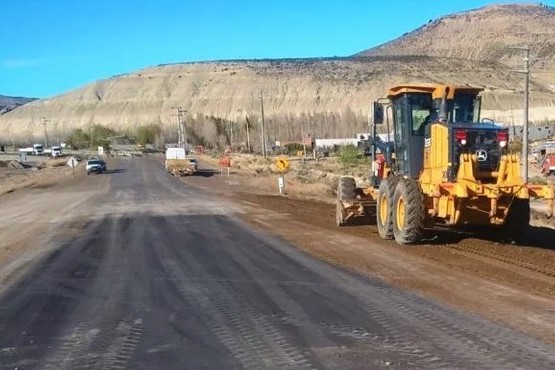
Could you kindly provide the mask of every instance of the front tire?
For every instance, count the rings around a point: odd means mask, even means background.
[[[338,200],[345,201],[351,201],[356,198],[356,182],[354,178],[349,176],[342,176],[339,180],[338,188],[337,190]]]
[[[379,236],[383,239],[390,240],[394,238],[393,221],[393,202],[395,191],[398,181],[397,177],[391,176],[382,180],[379,187],[378,198],[376,206],[376,220]]]
[[[393,230],[395,241],[399,244],[411,244],[421,241],[424,231],[425,211],[424,196],[417,181],[413,179],[403,179],[398,182],[395,191],[393,201],[394,209],[392,213]]]

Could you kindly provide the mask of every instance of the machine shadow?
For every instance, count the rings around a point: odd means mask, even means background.
[[[104,171],[104,174],[116,174],[128,172],[127,171],[126,169],[111,169],[113,170],[108,170]]]
[[[211,169],[205,169],[201,168],[197,171],[196,175],[202,177],[211,177],[217,174],[221,174],[219,170]]]
[[[555,229],[541,226],[530,226],[525,235],[523,235],[517,240],[509,238],[505,230],[499,227],[477,226],[465,226],[455,229],[438,227],[426,230],[426,235],[422,242],[426,244],[436,245],[449,244],[455,244],[467,239],[477,239],[489,242],[525,247],[540,248],[550,250],[555,250]]]
[[[450,228],[438,226],[426,230],[424,237],[418,245],[435,245],[456,244],[466,239],[477,239],[490,242],[513,245],[523,247],[540,248],[550,250],[555,250],[555,229],[543,226],[530,226],[525,235],[523,235],[517,240],[513,240],[507,237],[506,232],[503,228],[490,226],[478,226],[474,225],[470,226],[465,225],[457,228]],[[343,227],[356,226],[376,226],[376,211],[375,207],[371,206],[365,208],[365,216],[357,217],[351,220]]]

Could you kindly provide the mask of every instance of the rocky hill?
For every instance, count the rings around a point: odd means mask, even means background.
[[[449,15],[430,21],[421,27],[394,40],[357,54],[357,56],[398,55],[419,55],[461,58],[475,60],[499,62],[512,66],[522,67],[524,52],[512,49],[510,47],[527,45],[530,47],[531,65],[536,78],[541,79],[555,86],[555,8],[538,3],[536,4],[501,4]]]
[[[18,107],[33,101],[38,100],[35,98],[13,97],[8,96],[0,95],[0,115],[4,114]]]
[[[186,120],[190,122],[209,116],[215,121],[233,121],[241,128],[247,120],[257,129],[260,106],[260,91],[263,95],[270,134],[283,139],[297,137],[302,122],[310,125],[312,131],[322,136],[349,136],[364,130],[372,101],[384,95],[386,88],[398,83],[439,82],[475,85],[484,88],[484,116],[510,123],[522,123],[522,92],[523,76],[510,71],[511,52],[504,47],[528,42],[532,47],[534,56],[530,116],[532,121],[555,120],[555,89],[549,77],[555,48],[553,9],[538,5],[499,5],[448,16],[432,22],[399,39],[349,58],[210,62],[163,65],[98,81],[56,97],[33,102],[0,117],[0,141],[4,140],[1,127],[11,124],[14,135],[29,141],[42,134],[41,117],[47,117],[61,136],[73,128],[100,124],[120,129],[130,129],[143,124],[163,124],[171,132],[175,131],[176,120],[174,107],[179,106],[186,110]],[[221,123],[213,129],[222,132]]]

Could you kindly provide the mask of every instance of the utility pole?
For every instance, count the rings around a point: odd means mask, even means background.
[[[60,144],[60,133],[59,124],[57,123],[55,123],[55,129],[57,141],[57,145],[60,146],[61,142]]]
[[[260,94],[261,114],[261,133],[262,153],[264,158],[266,158],[267,154],[266,150],[265,129],[264,107],[263,96],[263,92],[261,89]]]
[[[247,144],[247,148],[249,155],[251,152],[250,135],[250,123],[247,117],[245,121],[246,127]]]
[[[187,148],[187,142],[186,125],[184,121],[183,120],[183,114],[188,111],[182,109],[182,107],[172,107],[172,109],[176,109],[177,111],[178,127],[177,126],[178,132],[178,146],[182,148]]]
[[[42,118],[42,122],[41,122],[44,127],[44,149],[45,151],[48,146],[48,142],[47,127],[47,123],[50,121],[43,117]]]
[[[301,137],[303,148],[303,157],[306,158],[306,146],[305,137],[304,124],[304,120],[301,120]]]
[[[89,129],[90,131],[90,148],[93,149],[94,147],[94,126],[91,125]]]
[[[10,137],[12,144],[13,150],[17,152],[15,147],[15,143],[13,137],[13,130],[12,123],[10,123],[9,126]]]
[[[512,47],[512,49],[522,50],[525,51],[524,66],[524,70],[515,70],[516,73],[521,73],[525,75],[524,92],[524,111],[523,134],[522,142],[523,144],[522,150],[523,164],[523,170],[524,178],[525,182],[528,182],[528,139],[529,117],[529,84],[530,76],[529,61],[529,57],[530,47],[527,45],[520,47]]]
[[[230,144],[232,151],[233,149],[233,121],[230,120],[229,122],[230,126]]]

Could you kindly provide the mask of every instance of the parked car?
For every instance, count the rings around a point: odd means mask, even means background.
[[[98,173],[100,174],[106,171],[107,169],[106,163],[103,160],[94,158],[96,159],[90,159],[87,161],[86,168],[87,175],[89,175],[92,173]]]

